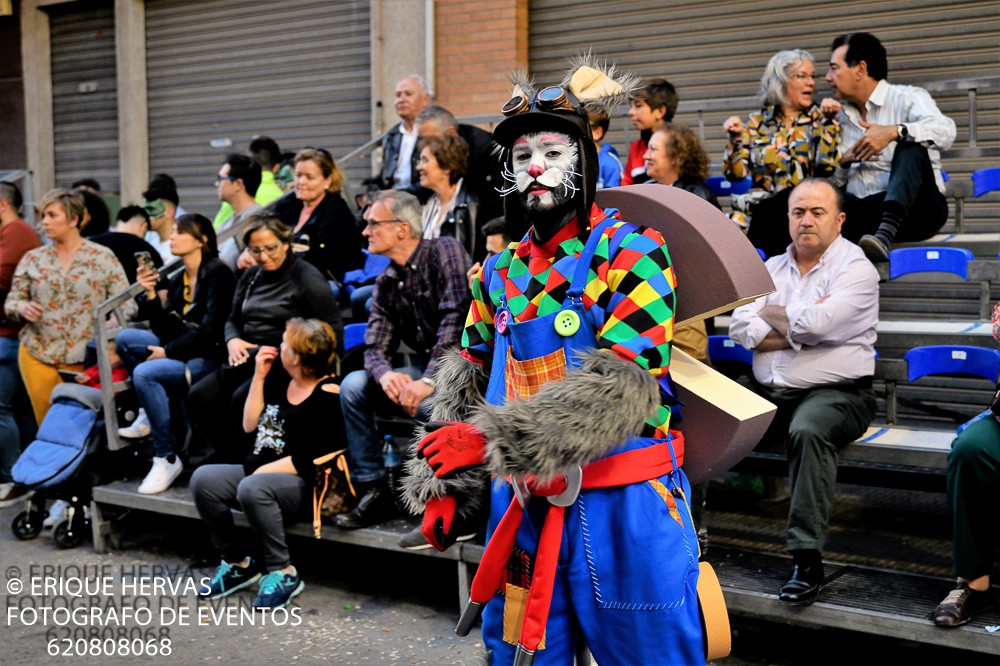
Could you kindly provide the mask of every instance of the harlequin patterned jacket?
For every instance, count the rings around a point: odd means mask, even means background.
[[[825,177],[833,173],[840,158],[840,121],[825,118],[815,104],[808,110],[800,114],[790,128],[784,128],[780,107],[766,108],[749,116],[742,138],[728,142],[724,155],[723,172],[729,180],[734,181],[750,176],[753,188],[774,193],[797,184],[807,177]]]

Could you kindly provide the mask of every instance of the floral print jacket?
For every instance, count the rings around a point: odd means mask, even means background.
[[[21,343],[32,356],[46,364],[83,363],[87,343],[94,338],[93,321],[95,308],[107,299],[129,287],[124,270],[111,250],[85,240],[74,256],[68,271],[64,272],[54,246],[48,245],[34,249],[24,255],[16,268],[11,289],[4,306],[8,316],[20,320],[19,305],[31,301],[39,303],[44,311],[38,323],[26,322],[20,333]],[[122,308],[127,318],[131,318],[137,309],[133,300],[128,300]]]

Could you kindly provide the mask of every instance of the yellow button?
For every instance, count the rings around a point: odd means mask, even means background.
[[[562,336],[567,337],[574,335],[580,328],[580,318],[576,311],[572,310],[563,310],[556,315],[554,322],[554,328],[557,333]]]

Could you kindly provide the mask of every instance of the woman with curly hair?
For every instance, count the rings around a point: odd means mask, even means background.
[[[714,195],[705,183],[708,173],[708,156],[697,134],[688,127],[680,124],[667,123],[651,136],[647,151],[644,156],[647,174],[656,183],[678,187],[698,196],[721,210],[720,206]]]

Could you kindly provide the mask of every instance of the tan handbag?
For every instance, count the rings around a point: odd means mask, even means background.
[[[315,538],[320,538],[322,523],[332,523],[333,517],[353,509],[358,499],[351,480],[347,459],[347,449],[342,449],[318,458],[314,459],[316,480],[313,491],[313,525]]]

